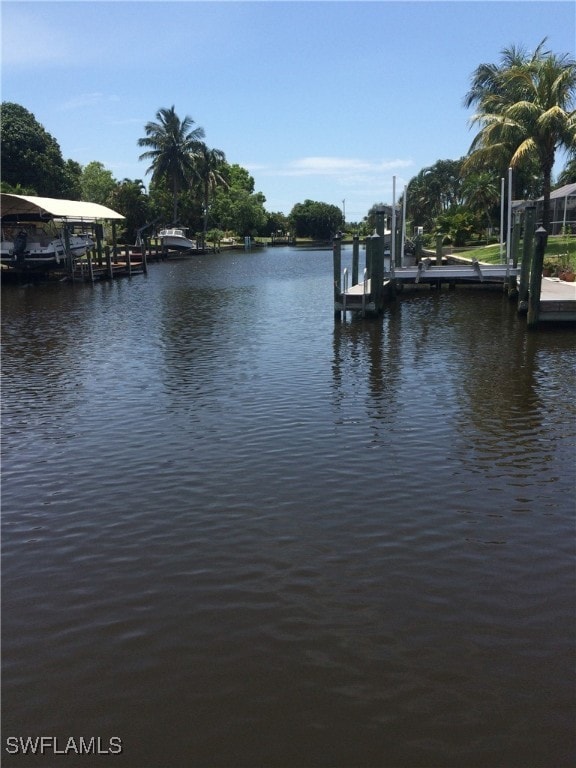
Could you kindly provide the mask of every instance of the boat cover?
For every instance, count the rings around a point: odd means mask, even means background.
[[[45,219],[57,218],[62,219],[69,219],[77,221],[102,219],[111,220],[119,220],[125,217],[111,209],[99,204],[94,203],[15,194],[1,193],[1,213],[2,221],[29,219],[33,217]]]

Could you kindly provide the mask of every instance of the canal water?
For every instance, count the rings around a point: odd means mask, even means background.
[[[575,537],[574,528],[576,342],[572,331],[557,328],[530,333],[502,293],[470,289],[427,291],[398,300],[379,320],[333,319],[331,251],[278,248],[250,253],[234,252],[150,265],[149,275],[91,285],[5,285],[2,290],[2,450],[3,766],[165,768],[558,768],[574,764]],[[33,755],[19,739],[48,737]]]

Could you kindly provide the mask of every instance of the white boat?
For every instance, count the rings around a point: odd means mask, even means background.
[[[185,236],[186,229],[178,228],[166,228],[158,232],[162,247],[168,250],[186,251],[191,250],[197,250],[197,243]]]
[[[69,234],[68,239],[68,251],[67,251],[63,232],[47,242],[40,242],[36,233],[31,235],[22,229],[13,240],[2,239],[0,251],[1,262],[5,264],[48,265],[57,265],[64,261],[69,254],[74,258],[82,256],[96,244],[87,234]]]

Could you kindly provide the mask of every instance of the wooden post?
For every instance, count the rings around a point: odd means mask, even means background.
[[[359,261],[359,237],[356,233],[353,237],[353,248],[352,271],[352,276],[351,281],[352,285],[358,285]]]
[[[384,265],[384,238],[376,232],[371,237],[372,242],[371,246],[372,258],[371,292],[371,296],[375,306],[376,312],[381,312],[383,307],[383,287]]]
[[[105,250],[106,264],[107,266],[109,278],[112,279],[114,275],[113,272],[112,258],[111,256],[110,247],[106,245]]]
[[[423,245],[422,240],[422,236],[418,233],[415,239],[415,249],[416,263],[418,263],[422,256]]]
[[[523,249],[520,273],[520,278],[518,296],[518,313],[525,314],[528,308],[528,285],[530,266],[534,243],[534,239],[536,208],[536,205],[528,205],[525,210],[523,245]]]
[[[341,290],[340,286],[341,276],[341,241],[340,237],[336,236],[333,239],[333,271],[334,293],[334,303],[339,302],[341,297]],[[340,310],[334,310],[335,318],[340,316]]]
[[[148,243],[146,238],[143,238],[142,243],[142,269],[145,275],[146,273],[147,275],[147,249]]]
[[[99,266],[102,266],[102,248],[103,228],[101,224],[97,223],[94,228],[95,232],[96,240],[96,247],[98,262]]]
[[[114,261],[118,260],[117,259],[117,243],[116,222],[112,220],[112,246],[114,258]]]
[[[126,260],[127,258],[126,264],[127,262],[128,275],[131,276],[132,272],[131,255],[131,251],[129,246],[127,244],[126,251]]]
[[[544,257],[547,240],[547,232],[542,226],[535,231],[536,245],[534,249],[530,273],[527,324],[528,328],[534,328],[538,325],[540,304],[542,273]]]
[[[87,257],[88,268],[88,272],[91,284],[92,283],[94,283],[94,274],[92,260],[92,256],[91,252],[88,252]]]
[[[507,265],[516,268],[518,263],[518,258],[521,229],[521,223],[519,214],[517,213],[514,218],[511,240],[511,246],[510,261],[513,263]],[[509,275],[504,287],[510,299],[517,297],[518,293],[518,285],[516,275]]]
[[[367,236],[365,242],[365,264],[367,279],[371,279],[372,267],[372,236]]]
[[[442,245],[444,236],[441,234],[436,235],[436,266],[442,266],[442,249],[443,251]]]

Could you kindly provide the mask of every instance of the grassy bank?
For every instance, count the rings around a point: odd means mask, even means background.
[[[551,236],[548,240],[545,255],[545,260],[549,259],[565,266],[570,265],[576,269],[576,236],[562,236]],[[496,244],[484,247],[472,249],[468,251],[459,251],[458,255],[465,257],[474,258],[486,263],[500,263],[500,245]],[[520,243],[520,253],[522,253],[522,243]]]

